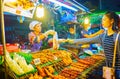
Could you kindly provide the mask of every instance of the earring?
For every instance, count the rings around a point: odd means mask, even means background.
[[[116,27],[117,30],[118,28],[118,26],[114,26]]]
[[[118,26],[114,23],[113,22],[113,27],[117,30],[118,30]]]

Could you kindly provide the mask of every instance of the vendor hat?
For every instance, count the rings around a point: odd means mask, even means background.
[[[29,26],[30,30],[34,30],[33,29],[36,24],[40,24],[41,26],[42,23],[38,21],[32,21]]]

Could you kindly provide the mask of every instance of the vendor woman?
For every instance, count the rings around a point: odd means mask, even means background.
[[[28,35],[29,40],[31,47],[31,51],[34,52],[39,51],[42,45],[42,40],[43,40],[48,37],[46,36],[49,34],[53,34],[56,32],[52,30],[50,30],[45,33],[40,32],[42,31],[41,23],[42,25],[42,23],[38,21],[32,21],[29,26],[29,27],[31,31]]]

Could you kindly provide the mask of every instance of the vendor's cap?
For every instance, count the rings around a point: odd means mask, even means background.
[[[29,26],[30,30],[34,30],[33,29],[36,24],[40,24],[41,26],[42,23],[38,21],[32,21]]]

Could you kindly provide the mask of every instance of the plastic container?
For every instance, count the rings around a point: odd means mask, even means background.
[[[6,44],[6,48],[9,53],[14,52],[18,52],[19,50],[18,44]],[[0,45],[0,55],[4,54],[3,53],[3,45]]]

